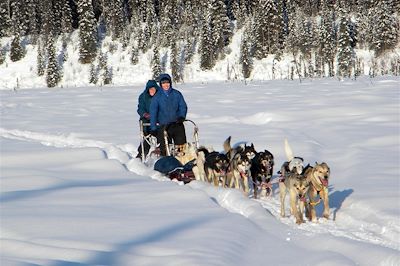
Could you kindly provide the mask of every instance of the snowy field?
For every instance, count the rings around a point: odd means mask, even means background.
[[[331,213],[329,221],[322,218],[316,223],[307,222],[298,227],[293,217],[279,217],[279,194],[276,186],[273,197],[255,200],[235,190],[218,188],[196,181],[186,185],[171,181],[134,159],[139,142],[137,100],[144,86],[64,88],[56,89],[1,90],[1,138],[0,253],[2,265],[238,265],[400,265],[400,78],[387,77],[376,79],[363,78],[356,81],[321,80],[305,81],[270,81],[245,83],[193,83],[175,85],[183,94],[189,106],[188,117],[199,125],[200,144],[222,150],[222,142],[231,134],[233,143],[243,141],[253,142],[257,150],[269,149],[275,156],[275,174],[285,159],[283,140],[288,139],[295,154],[304,158],[307,163],[327,162],[331,169],[329,192]],[[322,206],[318,206],[317,213],[321,217]]]

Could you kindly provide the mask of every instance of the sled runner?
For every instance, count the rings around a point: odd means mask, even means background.
[[[195,179],[195,177],[192,171],[196,157],[197,150],[199,147],[198,126],[191,120],[185,120],[184,124],[188,122],[193,125],[193,140],[182,145],[176,145],[173,143],[168,143],[168,132],[167,134],[168,127],[163,132],[166,154],[166,156],[160,156],[160,148],[156,138],[151,135],[145,135],[144,127],[150,126],[150,123],[144,123],[140,120],[140,131],[142,155],[142,162],[149,166],[151,166],[154,162],[154,169],[166,175],[171,179],[177,179],[178,181],[182,181],[186,184]],[[144,148],[144,144],[146,141],[150,146],[149,154],[145,155]]]

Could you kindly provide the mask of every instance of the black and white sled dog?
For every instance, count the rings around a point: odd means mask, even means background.
[[[287,139],[285,139],[284,144],[285,152],[287,159],[287,161],[283,163],[279,172],[277,173],[281,174],[282,178],[285,178],[289,173],[294,172],[298,174],[302,174],[304,169],[304,159],[301,157],[293,156],[293,152],[289,144]]]
[[[245,155],[251,160],[255,157],[256,153],[255,147],[254,146],[252,142],[249,146],[245,143],[244,142],[234,146],[233,148],[230,143],[231,139],[231,136],[230,136],[224,141],[223,148],[224,146],[224,151],[226,154],[229,160],[232,159],[235,154],[240,153],[244,154]]]
[[[256,156],[256,151],[253,144],[249,145],[244,144],[233,147],[232,148],[230,143],[231,137],[230,135],[224,142],[223,146],[226,154],[229,160],[229,170],[227,174],[227,178],[228,186],[238,189],[242,189],[247,196],[249,189],[249,180],[251,177],[251,171],[250,171],[252,159]]]
[[[265,149],[264,151],[256,153],[255,157],[252,160],[251,169],[251,173],[253,184],[254,192],[254,198],[257,198],[258,188],[261,187],[261,196],[265,197],[266,196],[271,194],[272,190],[271,183],[270,183],[273,173],[274,161],[274,157],[272,153]]]
[[[214,184],[214,186],[218,186],[221,184],[223,188],[224,187],[226,186],[226,175],[229,165],[229,161],[226,155],[222,153],[214,151],[206,155],[204,167],[207,178],[210,183]]]
[[[281,216],[285,218],[285,197],[287,192],[289,192],[290,198],[290,207],[291,213],[296,219],[296,223],[300,224],[304,222],[303,215],[305,207],[306,200],[306,196],[308,192],[310,184],[309,180],[304,176],[304,162],[303,158],[293,156],[293,152],[286,138],[284,143],[285,149],[285,153],[288,161],[284,162],[279,173],[281,174],[281,178],[279,184],[281,207]]]

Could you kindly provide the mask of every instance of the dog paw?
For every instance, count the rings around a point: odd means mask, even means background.
[[[296,219],[296,224],[300,225],[301,224],[305,222],[301,219]]]
[[[323,216],[324,218],[329,220],[329,214],[323,214]]]

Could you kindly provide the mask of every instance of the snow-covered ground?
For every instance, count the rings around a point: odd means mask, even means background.
[[[271,81],[244,83],[217,82],[207,83],[189,83],[176,86],[184,95],[189,107],[188,118],[198,123],[201,144],[221,150],[223,141],[231,134],[233,143],[243,141],[253,142],[257,150],[269,149],[275,156],[275,173],[285,159],[283,143],[287,137],[295,154],[310,163],[326,161],[332,170],[329,188],[331,215],[329,220],[320,218],[318,223],[307,222],[298,227],[292,217],[280,218],[277,187],[272,198],[254,200],[235,190],[218,188],[196,181],[184,185],[171,181],[134,159],[139,141],[137,106],[137,98],[144,86],[66,88],[62,89],[1,90],[0,163],[1,176],[0,213],[0,265],[296,265],[400,265],[400,79],[388,77],[377,79],[362,78],[356,81],[319,80],[305,81]],[[321,216],[321,205],[317,214]]]

